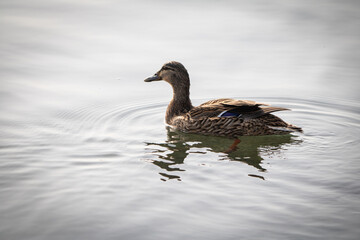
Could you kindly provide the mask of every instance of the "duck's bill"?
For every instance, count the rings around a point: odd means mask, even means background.
[[[163,79],[159,76],[155,74],[155,75],[152,76],[145,79],[144,81],[146,82],[159,81]]]

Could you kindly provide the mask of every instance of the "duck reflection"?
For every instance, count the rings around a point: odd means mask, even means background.
[[[240,138],[241,142],[236,151],[229,153],[225,152],[233,142],[232,139],[194,134],[190,134],[179,132],[167,126],[167,140],[163,143],[154,143],[144,142],[147,146],[154,158],[149,160],[154,164],[165,171],[159,173],[163,178],[160,179],[164,181],[172,179],[181,180],[180,172],[186,170],[181,168],[182,165],[189,154],[206,154],[208,151],[221,154],[220,160],[224,160],[239,161],[254,167],[260,172],[265,172],[266,170],[262,165],[263,158],[260,156],[271,156],[276,154],[280,154],[280,150],[284,148],[287,145],[299,144],[301,140],[296,139],[296,136],[290,135],[252,136],[244,136]],[[263,176],[251,174],[248,176],[264,179]]]

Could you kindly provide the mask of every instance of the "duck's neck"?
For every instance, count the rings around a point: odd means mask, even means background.
[[[173,88],[173,97],[167,108],[166,115],[166,123],[171,125],[172,121],[174,117],[183,115],[192,109],[193,107],[191,103],[189,90],[189,86],[180,86],[182,87],[176,86],[172,86]]]

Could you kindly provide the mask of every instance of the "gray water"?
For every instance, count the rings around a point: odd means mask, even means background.
[[[131,1],[3,0],[0,4],[0,100],[0,239],[8,240],[37,239],[325,239],[357,239],[360,235],[360,140],[359,67],[360,31],[360,1],[319,0],[315,1]],[[302,127],[305,132],[282,136],[243,137],[238,150],[229,154],[224,152],[232,143],[232,139],[180,133],[167,128],[164,123],[165,109],[171,97],[171,88],[164,82],[144,83],[143,79],[153,74],[166,62],[172,60],[183,62],[191,77],[191,95],[194,106],[213,98],[229,97],[254,100],[293,110],[276,114],[288,122]]]

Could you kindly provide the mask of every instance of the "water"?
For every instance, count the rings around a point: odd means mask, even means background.
[[[0,100],[0,239],[198,239],[358,239],[360,219],[359,137],[360,132],[359,75],[359,5],[358,1],[220,1],[180,1],[144,1],[15,1],[0,2],[0,55]],[[231,139],[180,133],[167,128],[164,123],[165,109],[171,97],[171,89],[165,82],[143,83],[144,79],[157,71],[168,60],[178,60],[187,67],[192,81],[191,94],[194,106],[213,98],[228,97],[253,100],[293,109],[275,114],[289,122],[302,127],[305,133],[281,136],[243,137],[239,149],[229,155],[224,152],[232,143]]]

